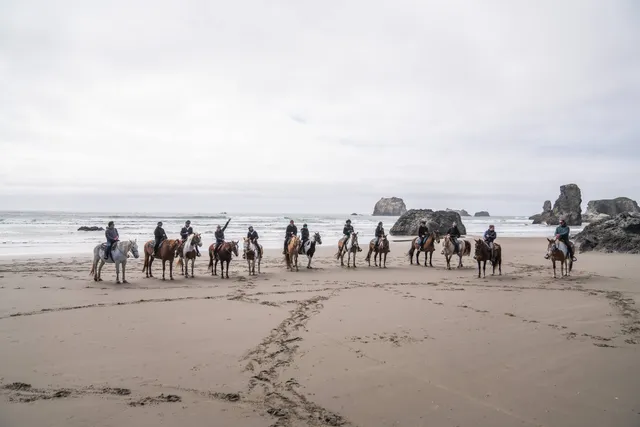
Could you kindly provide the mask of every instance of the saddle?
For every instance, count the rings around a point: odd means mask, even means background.
[[[101,248],[103,251],[107,249],[107,244],[108,243],[104,242],[101,244]],[[113,242],[111,246],[111,250],[113,251],[117,245],[118,242],[116,241],[114,242]]]

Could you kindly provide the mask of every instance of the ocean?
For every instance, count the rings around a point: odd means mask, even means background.
[[[225,233],[227,239],[239,240],[246,235],[248,226],[253,225],[260,235],[260,242],[266,248],[281,248],[286,227],[290,219],[294,220],[299,229],[306,222],[312,232],[320,231],[324,245],[335,245],[341,236],[344,223],[347,218],[351,219],[356,231],[360,231],[361,241],[369,241],[372,237],[378,221],[383,221],[387,233],[398,217],[378,217],[365,215],[353,216],[346,214],[323,215],[313,214],[261,214],[239,213],[219,214],[151,214],[145,213],[115,214],[58,212],[0,212],[0,258],[30,256],[54,256],[85,253],[90,255],[95,245],[105,240],[103,231],[90,232],[76,231],[80,226],[97,226],[106,227],[107,221],[114,220],[121,239],[136,239],[140,242],[152,239],[156,223],[161,220],[169,238],[177,238],[185,221],[189,219],[194,230],[203,234],[205,248],[214,241],[213,234],[217,224],[223,225],[229,217],[231,221]],[[481,235],[491,223],[495,225],[499,237],[552,237],[554,228],[542,225],[534,225],[526,216],[497,216],[493,217],[463,217],[462,221],[471,236]],[[572,227],[572,234],[580,231],[582,227]],[[408,237],[392,237],[402,241]]]

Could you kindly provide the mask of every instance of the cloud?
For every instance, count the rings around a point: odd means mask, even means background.
[[[472,2],[398,1],[391,9],[386,2],[197,2],[158,1],[151,8],[147,2],[57,2],[4,0],[0,22],[0,195],[15,208],[38,205],[37,194],[53,198],[82,210],[90,193],[119,194],[134,211],[140,194],[180,194],[182,200],[199,203],[204,194],[256,211],[276,209],[273,199],[287,210],[321,209],[331,211],[367,210],[382,195],[398,195],[424,208],[442,205],[523,213],[536,212],[544,199],[555,199],[559,185],[576,181],[583,189],[584,199],[623,196],[640,198],[638,183],[640,124],[636,116],[640,106],[639,6],[633,1],[543,1],[532,4],[504,1]]]

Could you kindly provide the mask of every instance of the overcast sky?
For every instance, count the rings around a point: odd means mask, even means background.
[[[0,0],[0,201],[4,209],[40,209],[134,211],[370,212],[380,196],[402,196],[410,208],[463,208],[501,214],[530,214],[541,210],[544,199],[556,200],[561,184],[576,182],[583,190],[583,200],[626,196],[640,200],[640,4],[637,0],[487,1],[354,1],[239,1],[58,1]]]

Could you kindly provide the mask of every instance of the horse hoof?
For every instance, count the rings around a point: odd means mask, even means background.
[[[122,283],[118,280],[117,279],[116,284],[120,284]]]
[[[122,283],[125,284],[129,284],[129,282],[125,280],[123,280]]]
[[[103,281],[103,279],[99,278],[98,277],[98,281]]]
[[[172,277],[170,277],[170,280],[174,280],[174,278]]]

